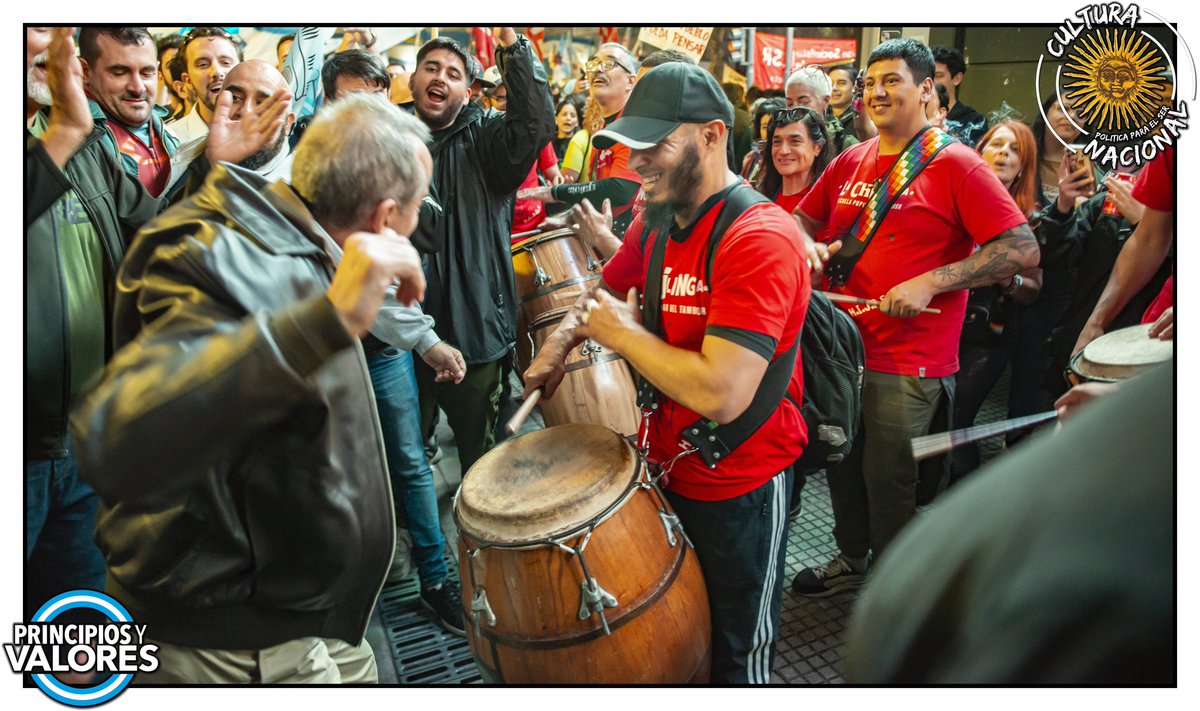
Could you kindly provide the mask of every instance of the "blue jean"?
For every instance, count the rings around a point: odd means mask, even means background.
[[[98,498],[94,490],[80,479],[76,461],[69,454],[66,458],[29,461],[25,462],[26,540],[24,593],[25,619],[29,619],[47,600],[63,592],[77,589],[104,590],[106,573],[105,559],[93,540]]]
[[[398,510],[402,507],[407,514],[408,528],[413,540],[413,558],[423,587],[437,586],[447,578],[448,570],[443,554],[446,542],[439,526],[439,515],[432,470],[426,458],[421,434],[419,402],[411,352],[389,347],[367,358],[382,431],[395,505]]]

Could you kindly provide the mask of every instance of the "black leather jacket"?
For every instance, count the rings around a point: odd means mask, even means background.
[[[214,168],[201,190],[146,225],[133,242],[118,277],[114,326],[115,353],[100,384],[84,400],[72,421],[81,473],[100,495],[96,539],[108,562],[110,593],[125,604],[154,640],[199,647],[258,649],[302,636],[324,636],[360,643],[390,562],[394,544],[394,518],[381,434],[362,348],[345,330],[325,295],[332,273],[322,231],[293,190],[231,165]]]

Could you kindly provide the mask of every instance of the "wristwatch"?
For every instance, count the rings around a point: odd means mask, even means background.
[[[1002,291],[1004,295],[1013,296],[1018,293],[1023,283],[1023,277],[1019,274],[1015,274],[1010,285]]]

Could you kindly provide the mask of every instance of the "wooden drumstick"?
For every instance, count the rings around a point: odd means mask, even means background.
[[[544,231],[540,229],[535,229],[529,231],[517,233],[510,236],[510,241],[516,241],[521,239],[530,237],[535,236],[540,234]]]
[[[1057,417],[1057,411],[1047,411],[1047,412],[935,434],[912,438],[911,442],[913,451],[914,460],[919,461],[925,458],[951,451],[955,447],[1031,426]]]
[[[505,430],[509,436],[515,435],[525,420],[539,401],[542,395],[543,389],[539,386],[527,394],[523,403],[506,424]]]
[[[860,305],[874,306],[878,307],[881,304],[879,300],[868,299],[831,292],[825,291],[821,291],[830,301]],[[941,310],[937,308],[927,307],[922,310],[922,313],[940,314]]]

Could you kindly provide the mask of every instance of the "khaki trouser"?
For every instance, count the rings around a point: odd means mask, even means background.
[[[365,640],[355,647],[340,640],[304,637],[261,650],[229,650],[186,647],[150,641],[158,646],[159,668],[154,672],[139,674],[134,680],[139,684],[378,684],[378,674],[373,652]]]

